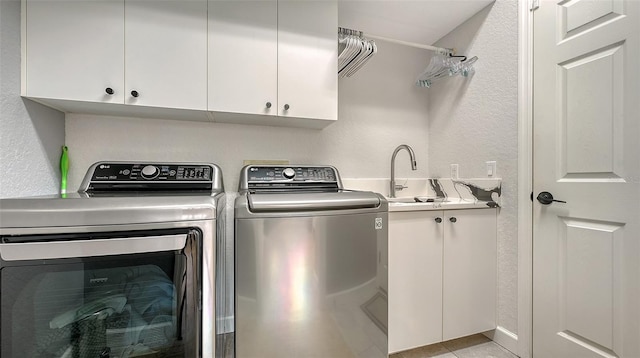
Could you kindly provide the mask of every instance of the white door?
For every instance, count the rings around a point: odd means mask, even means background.
[[[310,1],[290,0],[279,0],[278,8],[278,115],[305,118],[311,118],[337,120],[338,79],[337,74],[338,41],[337,37],[338,19],[337,1],[333,0],[328,1],[314,0]]]
[[[210,111],[272,115],[277,115],[277,88],[278,84],[277,61],[277,42],[278,4],[276,0],[242,1],[232,1],[210,0],[209,5],[209,97],[208,102]]]
[[[26,26],[26,63],[25,70],[26,82],[24,95],[31,97],[101,102],[124,103],[124,0],[96,0],[74,1],[46,0],[27,0],[25,8]]]
[[[163,1],[127,0],[125,6],[125,82],[126,88],[125,103],[146,106],[201,110],[207,110],[207,0],[167,0]]]
[[[640,357],[640,158],[640,0],[567,0],[561,1],[541,1],[540,8],[534,12],[534,134],[533,347],[533,357]],[[543,191],[549,192],[559,201],[544,205],[534,198]]]

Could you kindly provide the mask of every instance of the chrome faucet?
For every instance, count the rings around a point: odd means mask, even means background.
[[[401,149],[405,149],[409,152],[411,164],[411,168],[415,171],[417,166],[413,149],[409,146],[405,144],[400,144],[394,151],[392,155],[391,162],[390,190],[389,197],[394,199],[395,197],[396,190],[402,190],[406,188],[406,186],[400,185],[395,185],[395,159],[397,154]]]

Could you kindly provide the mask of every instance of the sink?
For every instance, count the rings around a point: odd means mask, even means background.
[[[449,201],[445,198],[437,197],[418,196],[416,197],[408,197],[390,198],[386,198],[387,201],[391,203],[440,203]]]

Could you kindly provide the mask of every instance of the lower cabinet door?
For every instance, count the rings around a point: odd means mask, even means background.
[[[497,248],[496,209],[471,209],[469,210],[454,210],[445,212],[444,219],[444,251],[443,294],[443,340],[448,340],[472,334],[495,329],[496,325]]]
[[[406,350],[433,343],[442,341],[442,274],[443,230],[445,223],[442,211],[417,211],[413,212],[390,212],[389,217],[389,347],[390,353]]]

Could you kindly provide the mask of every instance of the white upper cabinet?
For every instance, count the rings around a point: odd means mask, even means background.
[[[107,102],[124,103],[124,2],[120,0],[48,1],[37,1],[27,0],[24,7],[26,18],[24,26],[26,38],[23,49],[23,95],[30,97],[95,102]]]
[[[337,120],[337,23],[338,17],[336,1],[209,1],[209,107],[210,111],[328,120]],[[286,124],[287,122],[274,122],[266,118],[261,121],[266,124]],[[262,123],[259,119],[251,123]],[[232,121],[240,120],[236,116]]]
[[[272,115],[277,115],[278,81],[277,65],[278,47],[278,2],[274,1],[209,1],[209,110],[223,112]]]
[[[182,109],[207,110],[207,0],[167,0],[159,1],[137,0],[125,0],[125,104]]]
[[[25,22],[26,26],[25,47],[25,65],[23,94],[28,97],[43,99],[114,103],[178,109],[207,110],[207,0],[176,1],[104,0],[65,1],[55,0],[26,0]],[[82,109],[91,112],[91,107],[85,105]]]
[[[278,114],[282,116],[336,120],[337,116],[338,85],[337,70],[337,39],[338,13],[336,1],[284,1],[280,0],[278,6]]]

